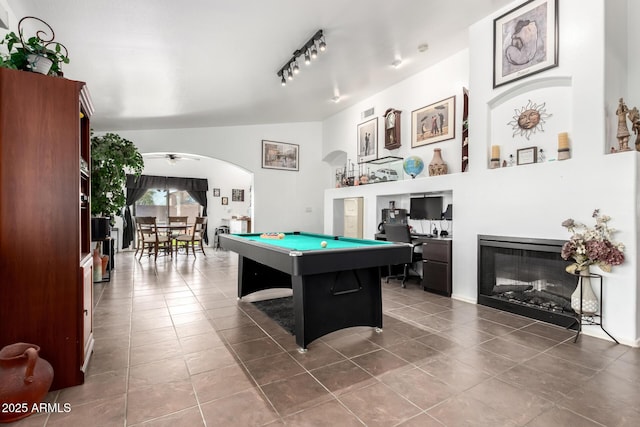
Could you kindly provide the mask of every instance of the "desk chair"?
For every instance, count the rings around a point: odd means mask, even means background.
[[[154,260],[157,260],[158,253],[162,250],[172,256],[172,247],[171,240],[168,236],[159,234],[157,227],[156,217],[135,217],[136,228],[138,233],[139,243],[141,251],[139,260],[141,259],[146,248],[149,257],[153,252],[154,256]]]
[[[206,230],[207,217],[196,217],[192,228],[190,233],[186,234],[182,234],[176,237],[176,242],[184,244],[187,256],[189,253],[189,248],[191,247],[194,257],[196,256],[195,249],[198,244],[203,254],[206,256],[204,249],[203,240],[204,234]]]
[[[419,252],[416,252],[416,248],[420,247],[422,244],[413,244],[409,227],[407,224],[385,224],[384,228],[387,241],[393,242],[406,243],[412,245],[412,259],[411,263],[405,263],[403,266],[403,275],[387,276],[386,282],[388,283],[390,278],[396,279],[401,278],[402,280],[402,287],[405,288],[405,284],[409,276],[409,268],[416,262],[421,261],[423,255]]]

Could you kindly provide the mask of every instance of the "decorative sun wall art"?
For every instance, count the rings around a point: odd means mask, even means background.
[[[539,105],[529,100],[527,104],[520,109],[515,108],[514,113],[513,120],[507,123],[507,124],[512,126],[513,132],[512,137],[515,137],[518,133],[523,136],[528,140],[532,134],[537,132],[538,130],[542,132],[544,131],[543,125],[545,124],[545,120],[553,115],[547,113],[545,108],[546,102]]]

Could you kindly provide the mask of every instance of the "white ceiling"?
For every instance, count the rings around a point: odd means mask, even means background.
[[[94,0],[6,0],[17,18],[32,15],[47,21],[55,31],[56,40],[67,46],[71,63],[63,67],[66,78],[87,81],[96,109],[91,126],[96,130],[152,129],[241,125],[322,120],[466,47],[468,43],[467,26],[507,4],[512,0],[326,0],[314,2],[307,0]],[[327,49],[308,67],[301,63],[301,73],[284,88],[275,74],[288,60],[319,28],[324,30]],[[423,54],[417,49],[424,42],[430,47]],[[396,58],[403,61],[398,69],[390,65]],[[340,103],[331,102],[335,95],[341,95]]]

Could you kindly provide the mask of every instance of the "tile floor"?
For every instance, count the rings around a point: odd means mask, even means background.
[[[48,402],[70,403],[71,412],[34,415],[12,425],[21,426],[307,426],[625,426],[640,425],[640,350],[585,336],[574,345],[572,332],[514,315],[426,293],[414,283],[403,289],[395,282],[383,284],[384,332],[376,333],[370,328],[349,328],[314,341],[305,355],[298,352],[293,338],[245,300],[236,301],[236,254],[208,249],[208,257],[167,259],[136,261],[130,253],[120,251],[111,283],[95,286],[94,330],[96,343],[85,385],[48,393]]]

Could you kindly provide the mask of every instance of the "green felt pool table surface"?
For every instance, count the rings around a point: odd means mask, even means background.
[[[337,239],[330,235],[326,235],[309,233],[282,233],[286,236],[282,239],[260,237],[261,234],[240,234],[236,236],[260,243],[279,247],[293,251],[325,250],[338,249],[348,249],[386,245],[390,242],[340,237]],[[327,244],[326,249],[320,245],[324,240]]]

